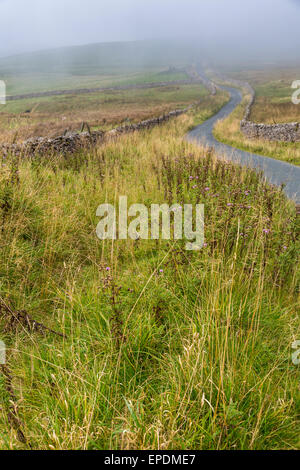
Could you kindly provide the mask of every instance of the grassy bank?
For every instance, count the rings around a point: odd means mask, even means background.
[[[199,117],[191,113],[150,132],[131,135],[88,152],[72,155],[17,161],[13,159],[3,162],[1,177],[0,289],[1,337],[8,347],[8,362],[0,378],[1,407],[0,448],[80,449],[296,449],[299,445],[299,428],[296,421],[297,411],[298,371],[291,361],[291,343],[299,337],[299,226],[293,206],[280,191],[268,186],[254,173],[219,161],[211,154],[182,140],[183,135]],[[120,195],[128,195],[128,203],[204,203],[206,212],[205,245],[200,252],[187,252],[182,241],[99,241],[94,233],[97,225],[96,208],[103,202],[115,203]],[[32,319],[65,336],[60,336],[34,324]]]

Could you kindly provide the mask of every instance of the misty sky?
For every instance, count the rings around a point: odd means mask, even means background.
[[[63,46],[112,41],[175,37],[197,37],[206,41],[212,41],[216,44],[225,41],[233,45],[254,42],[258,47],[261,41],[273,46],[287,49],[291,45],[300,52],[300,34],[299,30],[300,0],[132,0],[0,0],[0,57],[22,52]]]

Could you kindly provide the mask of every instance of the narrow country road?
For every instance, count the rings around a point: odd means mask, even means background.
[[[225,144],[218,142],[213,135],[213,129],[217,121],[225,118],[239,105],[242,100],[242,96],[240,91],[234,88],[222,87],[230,93],[231,97],[230,101],[214,116],[191,131],[186,137],[188,141],[200,143],[215,148],[219,158],[227,160],[262,171],[267,180],[272,184],[279,186],[283,183],[285,186],[284,191],[288,197],[296,202],[296,204],[300,204],[300,167],[281,161],[240,150]]]

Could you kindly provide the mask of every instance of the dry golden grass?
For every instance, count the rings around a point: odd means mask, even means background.
[[[295,105],[291,102],[284,102],[274,103],[267,97],[258,96],[255,101],[254,105],[251,112],[250,119],[255,122],[260,122],[270,124],[274,124],[286,122],[300,122],[300,107]]]
[[[133,122],[150,118],[165,113],[177,107],[179,103],[173,103],[155,106],[150,103],[143,106],[135,105],[127,105],[119,109],[91,111],[66,112],[63,116],[59,113],[53,114],[49,120],[49,115],[36,112],[31,115],[23,114],[16,116],[9,115],[5,116],[10,125],[10,128],[1,132],[0,139],[3,142],[11,142],[17,138],[17,140],[24,140],[33,137],[53,137],[61,134],[67,129],[71,131],[79,131],[83,121],[88,122],[90,127],[94,128],[98,127],[106,129],[118,124],[127,119]]]

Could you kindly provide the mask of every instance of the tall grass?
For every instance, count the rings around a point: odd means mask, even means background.
[[[30,317],[63,334],[64,338],[45,331],[34,331],[24,324],[11,326],[8,311],[2,309],[1,338],[8,346],[8,365],[15,397],[10,396],[5,375],[1,375],[0,445],[2,449],[34,448],[43,449],[294,449],[300,445],[297,409],[298,369],[291,362],[291,343],[299,337],[299,224],[293,206],[280,191],[266,185],[259,175],[236,166],[218,161],[215,156],[182,140],[183,133],[192,125],[194,117],[189,115],[146,133],[131,135],[91,151],[83,151],[77,155],[46,157],[16,161],[12,159],[3,162],[1,176],[0,290],[2,299],[12,312],[26,311]],[[128,195],[128,203],[204,202],[206,214],[206,244],[200,252],[185,252],[183,242],[129,240],[100,242],[96,237],[96,207],[103,202],[117,203],[119,195]],[[11,401],[26,441],[21,443],[15,428],[7,419]]]

